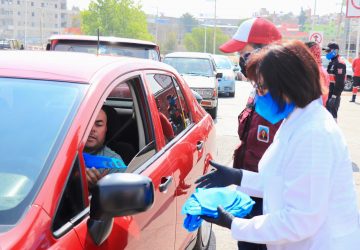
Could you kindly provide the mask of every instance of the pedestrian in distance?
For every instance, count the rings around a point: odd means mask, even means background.
[[[331,60],[327,67],[327,71],[330,77],[329,94],[327,102],[326,107],[337,122],[338,113],[339,105],[340,107],[341,94],[344,88],[346,73],[346,65],[344,61],[340,58],[339,53],[339,48],[338,44],[334,43],[329,43],[326,48],[322,49],[326,51],[326,59]]]
[[[271,143],[277,130],[281,126],[282,118],[269,120],[260,115],[257,110],[256,99],[257,94],[255,89],[249,97],[246,107],[238,116],[238,132],[240,143],[234,152],[233,168],[240,168],[255,172],[258,172],[258,163],[263,154]],[[240,52],[240,57],[239,62],[243,75],[247,76],[246,68],[247,62],[255,52],[271,43],[279,41],[282,37],[279,31],[273,23],[263,18],[252,18],[243,22],[239,27],[237,31],[231,39],[219,48],[222,52],[227,53]],[[246,242],[238,242],[238,248],[242,250],[262,250],[267,249],[265,245]],[[247,218],[262,214],[263,207],[262,202],[262,198],[256,197],[252,197],[256,203]]]
[[[352,164],[347,145],[340,129],[329,112],[320,104],[321,90],[319,68],[308,50],[302,42],[296,41],[282,45],[271,45],[251,57],[247,67],[248,79],[253,82],[260,94],[257,105],[261,104],[260,112],[269,119],[280,114],[285,118],[272,143],[259,162],[259,172],[255,173],[247,170],[230,168],[211,162],[215,170],[197,180],[198,188],[223,187],[234,184],[238,185],[237,189],[250,195],[264,198],[264,214],[249,219],[243,218],[236,218],[219,206],[217,218],[201,217],[207,221],[230,229],[235,240],[267,244],[267,249],[286,250],[357,250],[360,245],[360,221],[355,188],[352,173]]]
[[[318,43],[311,41],[307,42],[305,44],[309,49],[317,64],[319,68],[320,74],[320,80],[322,88],[322,93],[323,91],[322,98],[322,102],[325,107],[326,103],[326,102],[328,98],[329,88],[330,82],[330,78],[326,70],[322,67],[321,54],[321,49]]]
[[[352,100],[351,98],[350,102],[355,102],[358,91],[360,87],[360,51],[358,54],[358,57],[354,59],[354,60],[352,63],[352,68],[354,73],[353,78],[352,96]]]

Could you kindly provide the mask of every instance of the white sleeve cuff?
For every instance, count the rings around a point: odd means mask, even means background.
[[[241,183],[241,186],[238,186],[237,189],[238,190],[247,194],[254,197],[262,198],[263,196],[263,185],[261,176],[259,173],[245,170],[243,170],[243,175]]]

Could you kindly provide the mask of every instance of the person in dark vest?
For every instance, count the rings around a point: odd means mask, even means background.
[[[273,140],[274,136],[282,121],[282,118],[269,121],[257,113],[256,108],[256,99],[261,93],[254,88],[253,93],[249,96],[247,104],[245,108],[238,117],[238,132],[240,143],[234,152],[233,168],[249,170],[254,172],[258,172],[258,164],[262,156]],[[251,18],[242,23],[233,37],[219,48],[222,52],[227,53],[240,52],[240,58],[239,62],[243,74],[247,77],[246,70],[246,63],[252,55],[265,46],[274,42],[281,40],[282,36],[274,24],[263,18]],[[261,198],[252,197],[256,203],[247,218],[251,218],[262,214],[263,208],[263,203]],[[262,250],[266,249],[266,245],[257,244],[246,242],[238,242],[238,248],[242,250]]]
[[[338,113],[339,105],[340,107],[341,94],[344,88],[346,73],[346,65],[344,61],[340,58],[339,53],[339,48],[338,44],[334,43],[329,43],[326,48],[322,48],[326,51],[326,59],[331,60],[327,67],[327,71],[330,77],[329,94],[328,99],[326,105],[327,110],[331,113],[335,120],[337,122]]]

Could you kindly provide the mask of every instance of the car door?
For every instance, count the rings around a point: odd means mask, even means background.
[[[88,231],[87,224],[91,208],[87,207],[69,220],[73,225],[79,239],[84,249],[173,249],[175,240],[176,207],[175,184],[173,174],[173,169],[168,160],[168,152],[163,151],[158,145],[156,138],[158,138],[156,127],[158,124],[154,122],[151,114],[153,111],[148,101],[148,95],[144,86],[140,72],[135,72],[130,75],[124,76],[111,85],[102,96],[88,125],[90,128],[103,104],[115,106],[117,110],[130,107],[136,120],[135,126],[139,134],[133,136],[139,139],[138,144],[137,153],[128,165],[127,172],[136,173],[150,177],[155,187],[155,200],[153,206],[146,212],[131,216],[118,217],[114,219],[112,229],[107,239],[99,246],[95,244]],[[118,85],[127,84],[131,92],[132,98],[126,100],[121,97],[117,98],[109,95]],[[85,168],[82,156],[82,150],[81,146],[79,149],[80,167]],[[84,177],[80,182],[83,189],[89,188]],[[85,142],[89,133],[89,128],[84,137],[82,144],[83,146]],[[131,102],[131,105],[125,104],[127,102]]]
[[[182,206],[195,190],[194,180],[204,173],[207,160],[211,156],[207,147],[207,138],[214,136],[212,128],[213,127],[211,118],[203,120],[201,123],[195,123],[192,116],[192,111],[189,100],[194,100],[194,98],[186,96],[186,93],[176,77],[164,72],[147,72],[146,79],[153,93],[158,108],[158,112],[164,114],[171,122],[174,132],[174,136],[170,141],[167,137],[166,132],[163,133],[165,142],[163,150],[167,152],[169,164],[174,170],[174,174],[176,186],[177,211],[176,218],[176,238],[175,249],[184,249],[194,235],[188,233],[183,227],[183,221],[185,216],[181,214]],[[173,118],[172,111],[174,104],[181,119]],[[207,122],[207,126],[202,125]]]

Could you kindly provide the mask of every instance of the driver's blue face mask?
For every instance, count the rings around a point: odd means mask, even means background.
[[[330,60],[336,57],[337,55],[337,51],[334,49],[332,50],[326,54],[326,57],[329,61]]]

